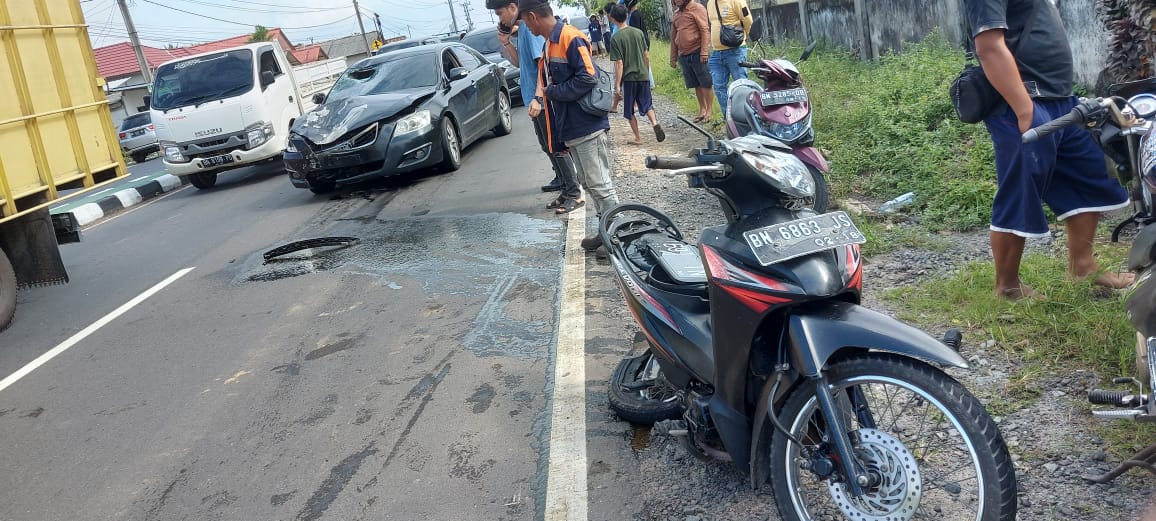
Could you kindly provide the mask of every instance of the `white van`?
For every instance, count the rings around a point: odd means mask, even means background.
[[[276,42],[260,42],[165,62],[156,70],[150,102],[152,118],[163,161],[169,173],[187,177],[196,188],[205,189],[213,187],[220,172],[266,161],[279,161],[286,144],[289,126],[314,103],[301,97],[313,92],[302,92],[284,52]],[[325,86],[314,83],[316,91]]]

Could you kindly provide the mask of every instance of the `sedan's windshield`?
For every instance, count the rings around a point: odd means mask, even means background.
[[[253,88],[254,78],[252,52],[246,48],[190,59],[164,65],[157,70],[153,90],[152,107],[163,110],[198,104],[244,93]]]
[[[348,70],[337,80],[326,99],[326,103],[351,97],[380,94],[437,85],[439,69],[435,66],[435,53],[422,53],[402,56],[388,61],[371,63]]]
[[[474,49],[484,55],[496,54],[500,53],[500,45],[496,31],[484,31],[486,32],[475,33],[467,36],[460,42]]]

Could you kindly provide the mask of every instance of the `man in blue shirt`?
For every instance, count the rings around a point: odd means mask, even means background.
[[[521,96],[525,106],[529,107],[535,96],[538,80],[538,62],[542,57],[546,38],[532,34],[518,18],[518,8],[515,0],[487,0],[486,7],[492,10],[500,18],[498,35],[503,56],[512,64],[519,67]],[[556,177],[552,182],[542,187],[543,191],[561,191],[560,195],[548,204],[546,208],[553,209],[561,215],[584,206],[581,189],[578,183],[576,168],[567,149],[551,151],[547,136],[545,114],[531,118],[542,150],[549,156]]]

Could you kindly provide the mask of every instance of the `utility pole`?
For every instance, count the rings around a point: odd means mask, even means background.
[[[470,7],[469,0],[463,0],[462,2],[463,10],[465,14],[466,21],[467,31],[471,31],[473,28],[473,24],[470,12]]]
[[[143,80],[151,92],[152,75],[140,45],[139,38],[127,6],[125,0],[116,0],[124,20],[127,32],[141,71]]]
[[[362,18],[361,12],[360,12],[357,0],[353,0],[353,5],[355,9],[355,13],[359,26],[361,35],[365,48],[366,54],[372,54],[372,49],[368,40],[365,35],[365,31]]]
[[[457,22],[453,4],[453,0],[447,0],[447,2],[450,12],[452,20],[453,30],[454,33],[457,34],[459,33],[459,28]]]

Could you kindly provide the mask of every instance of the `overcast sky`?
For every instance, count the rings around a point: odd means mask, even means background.
[[[352,0],[126,0],[143,45],[163,47],[167,44],[180,46],[217,40],[252,32],[254,25],[282,28],[294,44],[325,40],[359,33]],[[358,0],[367,32],[375,29],[373,13],[380,15],[383,33],[387,36],[403,35],[416,37],[451,31],[452,25],[447,0]],[[81,0],[94,48],[129,40],[116,0]],[[485,7],[484,0],[452,0],[459,27],[466,28],[466,3],[475,26],[492,25],[496,20]]]

